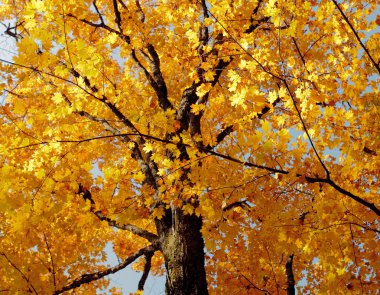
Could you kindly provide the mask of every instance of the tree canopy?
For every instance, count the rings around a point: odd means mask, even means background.
[[[130,265],[143,274],[135,289],[142,292],[148,274],[167,274],[167,294],[294,294],[294,287],[303,294],[376,294],[380,287],[379,127],[380,22],[378,1],[294,0],[155,0],[1,0],[0,16],[6,36],[14,40],[17,52],[12,59],[0,59],[0,89],[4,98],[0,110],[1,133],[0,146],[0,291],[12,294],[58,294],[75,289],[75,294],[118,293],[117,289],[105,291],[108,275]],[[111,243],[121,262],[112,266],[105,265],[107,243]]]

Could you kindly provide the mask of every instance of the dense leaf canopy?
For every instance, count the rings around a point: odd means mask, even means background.
[[[202,234],[205,242],[207,279],[210,294],[281,294],[292,284],[286,271],[286,261],[293,257],[292,269],[297,287],[302,294],[375,294],[380,287],[380,253],[379,152],[379,99],[380,21],[375,22],[379,1],[215,0],[139,0],[61,0],[1,0],[0,15],[6,35],[15,41],[17,53],[11,60],[0,59],[1,89],[4,100],[0,109],[1,132],[0,147],[0,290],[15,294],[50,294],[78,287],[75,294],[92,294],[107,286],[106,272],[104,245],[111,242],[117,255],[128,264],[135,260],[134,268],[142,271],[147,264],[156,275],[164,273],[163,256],[154,246],[157,234],[156,221],[178,208],[188,215],[202,216]],[[83,274],[98,274],[92,278]],[[117,294],[117,290],[103,292]]]

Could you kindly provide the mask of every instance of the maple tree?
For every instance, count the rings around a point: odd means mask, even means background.
[[[141,293],[149,272],[166,276],[166,294],[295,294],[295,287],[303,294],[375,294],[380,286],[379,241],[380,203],[378,198],[379,88],[380,60],[378,20],[373,15],[379,7],[378,1],[334,1],[234,0],[230,1],[124,0],[40,1],[2,0],[0,10],[0,19],[6,26],[5,33],[16,41],[17,53],[12,60],[1,59],[1,87],[5,100],[1,106],[0,167],[1,171],[0,252],[0,291],[12,294],[59,294],[74,290],[76,294],[95,294],[108,286],[107,276],[130,265],[143,273],[136,287]],[[112,243],[121,263],[111,267],[104,265],[106,243]],[[106,294],[118,294],[118,289],[110,289]]]

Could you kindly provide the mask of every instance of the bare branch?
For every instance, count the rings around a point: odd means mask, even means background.
[[[103,28],[110,32],[110,33],[114,33],[118,35],[121,39],[122,40],[128,44],[130,44],[130,37],[122,32],[120,31],[118,31],[105,24],[101,15],[99,11],[97,10],[100,19],[100,23],[94,23],[89,21],[85,19],[81,19],[70,13],[66,15],[80,21],[95,28]]]
[[[214,151],[213,150],[209,150],[205,148],[201,148],[202,151],[208,154],[209,154],[228,160],[232,162],[238,163],[248,167],[256,168],[264,170],[271,172],[282,174],[289,174],[289,172],[284,170],[274,168],[249,162],[242,161],[231,156],[222,154]]]
[[[141,249],[135,253],[131,256],[127,258],[121,263],[115,266],[102,271],[97,272],[88,274],[85,274],[80,277],[76,279],[70,284],[53,293],[53,295],[57,295],[65,292],[79,287],[84,284],[88,284],[89,283],[100,279],[110,274],[115,273],[124,268],[133,262],[138,258],[143,255],[152,255],[158,249],[158,245],[150,245]]]
[[[168,99],[168,93],[166,84],[164,80],[163,75],[160,68],[160,59],[158,54],[155,48],[152,44],[148,44],[147,47],[148,52],[151,57],[151,59],[149,59],[151,65],[151,69],[155,82],[155,87],[157,87],[157,89],[155,89],[159,102],[160,106],[163,110],[166,110],[173,107],[169,100]]]
[[[211,145],[206,146],[205,148],[209,150],[211,150],[217,147],[228,135],[234,131],[233,129],[233,125],[229,125],[220,131],[216,138],[216,143],[211,146]]]
[[[251,23],[248,29],[244,30],[246,31],[243,32],[248,34],[253,32],[263,23],[265,23],[269,21],[271,17],[267,16],[268,17],[264,17],[257,20],[253,19],[251,19]]]
[[[56,274],[54,261],[49,244],[46,236],[45,233],[43,233],[44,239],[49,255],[51,263],[51,267],[52,267],[51,273],[53,278],[54,291],[56,291]]]
[[[357,196],[346,190],[341,187],[332,180],[330,179],[325,180],[327,181],[318,181],[321,182],[325,182],[332,186],[334,188],[341,193],[349,197],[359,203],[365,206],[374,212],[379,216],[380,216],[380,209],[376,207],[374,203],[370,203]]]
[[[19,272],[24,281],[26,282],[29,288],[29,290],[32,290],[35,294],[39,294],[38,293],[33,285],[23,272],[11,261],[5,253],[0,252],[0,255],[4,257],[11,266],[18,272]]]
[[[118,8],[118,4],[117,0],[113,0],[113,5],[115,16],[115,21],[118,27],[120,32],[122,33],[123,32],[121,22],[121,16],[120,12]]]
[[[339,11],[343,18],[346,22],[355,36],[355,37],[364,51],[365,51],[373,66],[375,67],[379,74],[380,74],[380,62],[376,62],[367,48],[361,40],[357,32],[350,21],[337,2],[338,1],[332,0],[336,7]]]
[[[338,191],[344,195],[345,195],[359,203],[363,205],[372,211],[377,215],[380,216],[380,209],[376,207],[374,203],[371,203],[352,193],[344,189],[337,184],[330,178],[327,179],[325,178],[306,176],[302,174],[296,174],[297,177],[304,177],[305,180],[310,183],[326,183],[330,185]],[[271,172],[287,175],[289,171],[274,168],[240,160],[233,157],[216,152],[212,150],[209,150],[205,148],[200,148],[203,152],[237,163],[241,164],[245,166],[265,170]]]
[[[260,291],[267,295],[268,295],[272,294],[268,291],[269,290],[263,289],[259,287],[255,284],[243,273],[239,270],[233,262],[232,262],[239,276],[243,277],[249,284],[249,286],[256,290]]]
[[[322,166],[325,171],[327,179],[331,178],[330,177],[330,173],[328,169],[325,165],[320,156],[315,146],[307,128],[304,120],[298,107],[294,98],[294,96],[290,89],[290,88],[286,80],[283,80],[283,82],[291,98],[295,109],[302,124],[304,130],[308,138],[314,152],[318,160]]]
[[[145,142],[144,138],[140,132],[128,118],[120,111],[118,107],[113,103],[103,94],[101,98],[100,98],[93,93],[98,92],[98,88],[92,85],[88,78],[85,76],[81,76],[79,72],[74,69],[68,69],[76,78],[81,77],[84,81],[86,86],[91,89],[90,95],[108,107],[112,112],[125,126],[129,128],[134,132],[140,135],[138,142],[133,142],[135,143],[132,149],[133,156],[138,162],[140,166],[143,173],[145,174],[146,178],[145,182],[151,185],[153,188],[157,188],[156,178],[158,169],[156,163],[150,160],[150,156],[148,154],[146,160],[142,155],[140,148]],[[122,136],[123,140],[127,142],[133,141],[127,136]],[[118,135],[118,131],[114,130],[114,135]],[[105,123],[103,120],[103,126]],[[85,115],[85,113],[82,114]]]
[[[93,137],[92,138],[78,139],[79,140],[73,139],[62,140],[52,141],[43,141],[36,143],[26,145],[10,149],[11,150],[15,150],[27,148],[41,145],[59,143],[80,143],[87,142],[95,140],[106,139],[120,137],[124,139],[130,136],[140,136],[153,140],[165,143],[175,144],[175,143],[169,140],[162,139],[152,136],[139,133],[118,133],[116,134],[108,135]],[[132,141],[131,139],[127,139],[129,140],[125,140],[128,142]],[[185,144],[185,146],[190,146],[186,144]]]
[[[135,3],[137,7],[138,12],[140,16],[140,20],[141,22],[145,22],[145,15],[143,11],[139,1],[137,0],[135,0]]]
[[[78,111],[77,113],[82,116],[87,118],[92,121],[101,123],[104,127],[105,130],[110,132],[114,135],[118,135],[120,134],[119,130],[118,130],[111,125],[110,124],[106,119],[96,117],[92,115],[85,111]],[[137,133],[136,135],[138,135]]]
[[[16,41],[16,42],[23,38],[22,34],[17,31],[18,27],[22,26],[24,22],[23,21],[19,23],[16,23],[12,28],[10,24],[6,25],[2,23],[3,25],[6,29],[4,33],[9,36],[15,39]]]
[[[97,0],[94,0],[93,3],[95,9],[97,13],[102,24],[105,24],[104,20],[97,6],[96,1]]]
[[[144,286],[147,278],[149,274],[151,267],[151,261],[154,253],[152,252],[145,254],[146,263],[145,261],[145,264],[143,274],[138,284],[138,290],[144,291]]]
[[[305,55],[306,54],[302,54],[297,42],[295,38],[293,36],[292,39],[294,46],[295,44],[296,50],[297,52],[300,57],[303,64],[308,74],[310,74],[309,70],[306,67],[306,61],[304,57]],[[319,91],[319,90],[316,84],[312,81],[311,82],[311,83],[315,89]],[[321,103],[315,103],[318,105],[322,105],[325,103],[323,102]]]
[[[368,226],[353,222],[350,222],[349,224],[357,226],[362,228],[366,230],[372,231],[376,233],[380,234],[380,230],[372,228]]]
[[[222,209],[224,212],[228,211],[237,207],[244,208],[246,207],[251,208],[251,205],[246,201],[248,200],[244,200],[240,201],[237,201],[230,204],[222,208]]]
[[[263,1],[264,0],[259,0],[257,3],[256,7],[253,10],[252,14],[250,18],[250,27],[243,32],[248,34],[254,32],[261,24],[262,23],[269,21],[270,17],[264,17],[260,19],[254,19],[253,16],[257,16],[260,6]]]
[[[173,107],[169,100],[168,101],[168,96],[167,87],[160,69],[160,60],[158,55],[153,45],[148,43],[147,47],[150,57],[142,52],[147,59],[150,65],[153,76],[151,75],[138,58],[136,54],[136,50],[132,48],[131,56],[138,66],[144,73],[150,85],[156,93],[159,104],[162,109],[165,110]]]
[[[123,8],[128,9],[126,5],[122,0],[118,0],[118,1],[122,6]]]
[[[354,258],[354,262],[356,267],[359,268],[359,266],[357,262],[357,257],[355,247],[355,241],[353,233],[351,224],[349,224],[349,226],[351,238],[352,245]],[[361,294],[365,294],[363,292],[363,285],[360,275],[358,277],[361,287]]]
[[[77,194],[81,195],[84,200],[89,200],[91,204],[90,210],[98,219],[102,221],[106,221],[109,225],[118,229],[125,230],[126,230],[134,234],[146,239],[151,242],[154,243],[158,240],[158,236],[150,232],[132,224],[120,224],[116,221],[106,216],[100,211],[96,211],[95,208],[95,202],[92,197],[91,192],[83,187],[80,183],[79,186]]]

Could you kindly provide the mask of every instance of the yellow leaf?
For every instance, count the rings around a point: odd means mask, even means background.
[[[191,109],[192,113],[195,113],[193,114],[198,115],[201,111],[205,109],[205,105],[203,104],[193,104],[192,106],[191,104]]]
[[[151,142],[146,142],[143,149],[144,151],[144,152],[148,153],[152,151],[153,150],[153,146]]]
[[[165,211],[163,207],[160,207],[156,208],[153,210],[152,217],[155,218],[160,219],[158,220],[163,219],[161,218],[165,215]]]
[[[45,173],[44,169],[38,169],[36,173],[35,171],[35,176],[39,179],[43,179],[45,177]]]
[[[138,182],[143,182],[145,179],[145,174],[141,171],[138,172],[133,175],[133,179]]]
[[[64,101],[64,99],[61,93],[56,92],[53,96],[52,98],[53,102],[56,102],[54,103],[58,104]]]
[[[341,268],[337,269],[338,276],[339,275],[344,275],[342,274],[346,273],[346,268]]]
[[[262,128],[264,132],[264,133],[268,133],[269,132],[271,127],[270,126],[269,122],[266,120],[262,120],[261,123]]]
[[[194,206],[188,203],[186,204],[183,206],[182,205],[182,210],[183,210],[185,215],[189,215],[193,214],[194,210]]]

